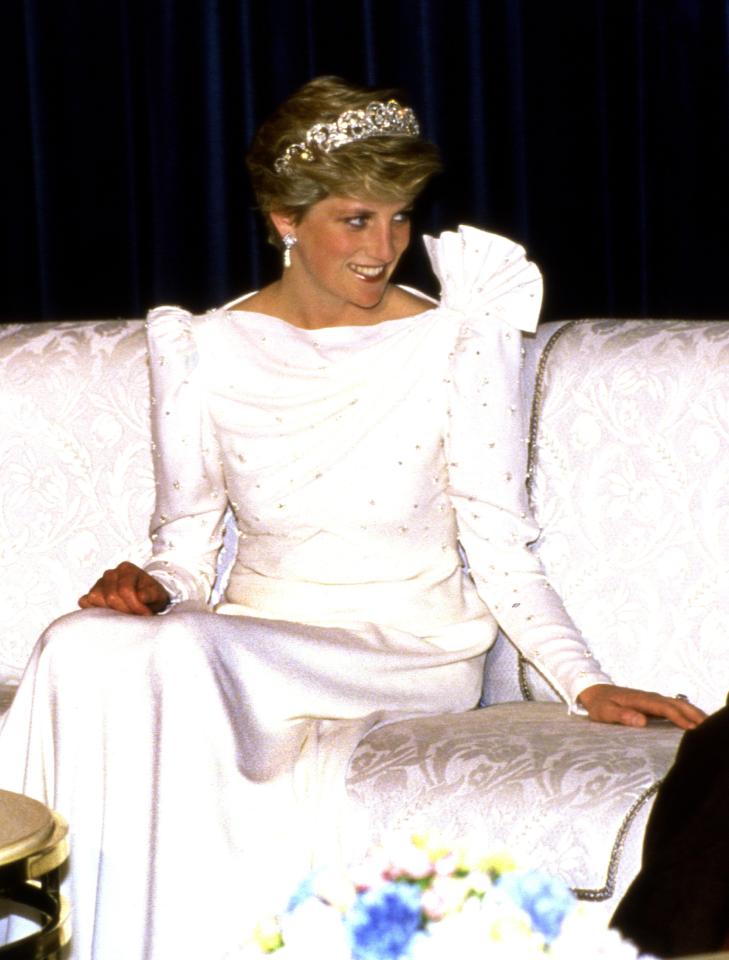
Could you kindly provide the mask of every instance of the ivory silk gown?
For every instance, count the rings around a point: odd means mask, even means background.
[[[299,329],[271,316],[222,308],[199,317],[172,306],[153,310],[148,321],[153,430],[159,494],[153,523],[154,557],[146,568],[166,586],[176,602],[165,615],[145,619],[97,609],[62,616],[40,639],[0,736],[0,786],[28,793],[60,811],[71,823],[72,855],[67,891],[73,905],[73,960],[214,960],[228,956],[261,912],[280,906],[311,865],[359,856],[366,849],[367,813],[349,808],[343,785],[354,746],[374,725],[406,716],[472,709],[479,701],[485,657],[499,623],[574,708],[578,693],[592,683],[609,681],[589,654],[526,544],[537,538],[525,495],[526,428],[519,398],[520,332],[537,326],[542,278],[519,247],[501,237],[464,227],[425,243],[443,289],[441,304],[415,316],[368,326]],[[213,613],[208,605],[228,502],[241,535],[224,602]],[[459,541],[468,558],[470,577],[464,574]]]

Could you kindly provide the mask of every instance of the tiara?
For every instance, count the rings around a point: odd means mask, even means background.
[[[343,111],[333,122],[318,122],[307,130],[304,140],[288,147],[282,155],[274,161],[274,170],[279,174],[289,173],[293,161],[314,162],[316,149],[324,153],[328,153],[350,143],[381,136],[398,136],[417,137],[421,131],[413,110],[393,99],[388,101],[371,101],[366,108]]]

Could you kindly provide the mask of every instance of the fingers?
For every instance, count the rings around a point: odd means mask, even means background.
[[[651,717],[664,718],[683,730],[695,729],[705,718],[705,713],[686,700],[679,700],[651,692],[602,684],[588,688],[581,693],[579,699],[586,708],[591,719],[601,722],[640,727],[645,726]]]
[[[680,728],[686,730],[696,728],[705,718],[705,713],[687,701],[667,697],[654,693],[619,688],[616,696],[619,703],[630,713],[640,713],[647,719],[651,717],[664,718]]]
[[[144,616],[150,616],[164,607],[168,601],[168,596],[161,584],[140,568],[133,564],[125,562],[115,568],[106,571],[91,589],[78,600],[80,608],[100,607],[115,610],[119,612]]]
[[[683,729],[692,729],[699,725],[706,718],[706,714],[688,701],[664,697],[654,694],[658,701],[654,709],[650,711],[651,715],[663,717]]]
[[[150,609],[153,613],[157,613],[164,609],[170,601],[169,595],[159,582],[151,576],[145,574],[144,580],[140,582],[137,592],[138,599]]]
[[[606,687],[607,689],[598,691],[588,702],[581,696],[580,698],[586,707],[591,720],[604,723],[615,724],[637,727],[644,727],[647,723],[647,717],[644,712],[628,704],[621,702],[621,698],[613,693],[616,688]]]

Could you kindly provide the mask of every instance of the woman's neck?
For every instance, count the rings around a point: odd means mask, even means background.
[[[418,314],[432,308],[432,303],[390,283],[379,303],[371,307],[364,307],[356,304],[323,297],[307,297],[293,284],[289,284],[285,276],[235,306],[235,310],[264,313],[304,329],[317,329],[339,326],[362,326],[373,325]]]

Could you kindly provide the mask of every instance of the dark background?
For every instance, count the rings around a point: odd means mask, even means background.
[[[546,317],[593,315],[729,316],[729,287],[726,263],[729,196],[729,0],[296,0],[0,0],[0,87],[2,91],[0,319],[21,320],[142,315],[154,303],[173,302],[201,311],[271,278],[278,264],[273,250],[267,250],[248,189],[242,157],[256,125],[291,91],[314,75],[333,72],[358,82],[406,88],[426,133],[442,147],[447,168],[418,213],[417,227],[433,232],[467,221],[510,236],[525,244],[546,275]],[[432,289],[418,244],[399,278]]]

